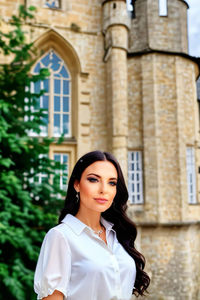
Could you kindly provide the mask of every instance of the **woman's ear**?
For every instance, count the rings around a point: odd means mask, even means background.
[[[77,191],[75,192],[79,192],[79,181],[76,179],[74,182],[74,189]]]

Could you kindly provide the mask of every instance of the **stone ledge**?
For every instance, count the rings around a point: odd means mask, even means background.
[[[161,223],[157,222],[136,222],[137,226],[146,227],[181,227],[195,225],[199,225],[200,227],[200,221],[182,221],[184,222],[178,221],[174,221],[172,222],[165,222]]]
[[[150,48],[146,48],[140,51],[134,52],[129,52],[127,53],[127,57],[129,58],[137,56],[141,56],[141,55],[157,53],[158,54],[163,54],[167,55],[180,56],[190,60],[194,62],[198,65],[198,66],[200,70],[200,57],[198,57],[190,56],[189,54],[181,52],[166,51],[155,49]]]

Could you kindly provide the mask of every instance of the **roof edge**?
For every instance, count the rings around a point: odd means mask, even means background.
[[[198,77],[200,74],[200,57],[195,57],[188,54],[182,52],[168,51],[161,50],[149,48],[147,48],[141,51],[135,52],[128,52],[127,54],[128,58],[144,55],[154,53],[162,54],[173,55],[180,56],[190,60],[197,64],[199,69],[199,73]]]

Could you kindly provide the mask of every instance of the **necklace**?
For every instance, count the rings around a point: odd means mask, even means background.
[[[93,230],[93,232],[99,236],[100,238],[100,234],[102,234],[104,230],[104,227],[102,227],[102,229],[98,231]]]

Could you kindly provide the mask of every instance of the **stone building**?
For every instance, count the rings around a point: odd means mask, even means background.
[[[196,59],[188,55],[187,24],[187,3],[183,0],[132,0],[134,10],[127,12],[126,0],[59,0],[55,1],[35,0],[5,0],[0,2],[1,15],[7,20],[16,11],[19,4],[32,5],[37,7],[36,19],[25,25],[27,36],[42,53],[32,71],[36,72],[43,66],[51,68],[51,75],[49,79],[32,88],[36,89],[45,88],[47,93],[40,99],[40,106],[49,109],[46,117],[47,125],[43,127],[41,135],[58,137],[64,132],[64,142],[60,145],[52,144],[49,156],[66,164],[66,170],[61,178],[61,187],[66,188],[67,175],[71,170],[77,158],[86,152],[97,149],[111,151],[120,161],[128,184],[130,197],[129,214],[138,226],[137,246],[144,254],[147,260],[147,270],[151,277],[150,293],[146,299],[159,300],[200,300],[200,231],[199,130],[199,118],[196,85],[196,80],[199,74],[199,67]]]

